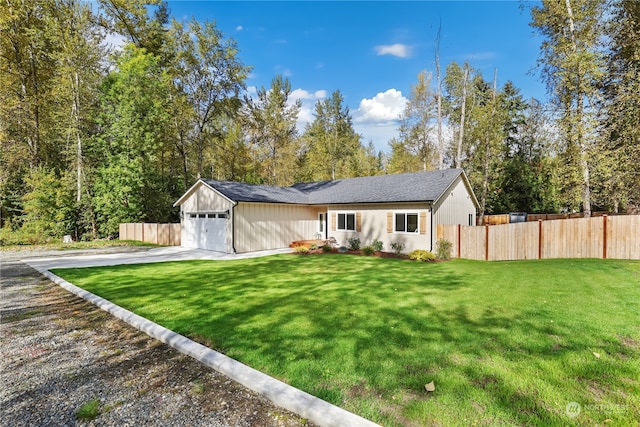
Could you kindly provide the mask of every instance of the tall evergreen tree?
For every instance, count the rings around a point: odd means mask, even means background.
[[[608,23],[607,32],[610,36],[610,52],[607,65],[607,77],[604,87],[608,146],[597,174],[602,177],[604,191],[609,197],[607,202],[616,213],[625,206],[631,211],[640,211],[640,126],[640,78],[640,24],[640,2],[632,0],[613,0],[611,4],[610,14],[612,18]]]
[[[300,150],[296,127],[297,118],[301,107],[301,100],[290,103],[291,87],[289,80],[281,75],[277,75],[272,80],[270,88],[261,87],[257,92],[257,99],[246,98],[246,115],[249,137],[255,147],[258,159],[264,170],[263,176],[266,183],[273,185],[292,185],[296,170],[296,160]]]
[[[357,176],[357,172],[351,167],[353,157],[357,155],[362,147],[359,136],[354,130],[348,106],[344,105],[344,100],[340,91],[336,89],[329,98],[317,101],[315,105],[314,121],[307,125],[303,136],[305,146],[306,166],[309,171],[308,176],[314,180],[333,179]]]

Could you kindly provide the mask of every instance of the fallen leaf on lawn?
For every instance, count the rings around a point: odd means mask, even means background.
[[[596,358],[600,358],[600,354],[596,352],[593,352],[593,354]]]
[[[432,381],[429,383],[425,384],[425,389],[427,392],[431,392],[435,391],[435,386],[433,381]]]

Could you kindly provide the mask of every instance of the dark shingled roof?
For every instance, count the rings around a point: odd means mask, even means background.
[[[448,169],[444,170],[364,177],[296,184],[291,187],[281,187],[202,179],[206,184],[215,189],[231,200],[237,202],[250,202],[304,204],[314,205],[319,204],[383,203],[400,202],[436,201],[463,171],[462,169]]]
[[[238,202],[252,202],[275,203],[302,204],[309,204],[309,200],[307,194],[293,187],[282,187],[263,185],[259,185],[226,181],[219,181],[208,179],[202,179],[206,184],[218,191],[231,200]]]

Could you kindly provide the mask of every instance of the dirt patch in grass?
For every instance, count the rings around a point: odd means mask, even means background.
[[[640,350],[640,340],[630,337],[625,336],[621,336],[620,339],[621,343],[625,346],[633,350]]]
[[[490,389],[496,386],[499,382],[498,378],[497,378],[493,376],[482,376],[482,377],[475,379],[472,381],[475,386],[484,390],[486,389]]]

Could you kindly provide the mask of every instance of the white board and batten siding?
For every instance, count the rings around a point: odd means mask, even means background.
[[[465,188],[467,186],[460,175],[434,204],[434,224],[450,224],[475,225],[477,211],[470,189]]]
[[[383,251],[392,252],[391,243],[404,243],[404,252],[408,253],[416,249],[430,250],[431,228],[431,212],[429,203],[395,203],[393,204],[378,204],[334,205],[327,208],[329,222],[328,233],[330,237],[335,237],[339,245],[349,247],[349,238],[359,238],[362,246],[369,245],[375,240],[383,241]],[[419,226],[417,232],[395,232],[393,225],[396,213],[417,214]],[[356,217],[356,231],[340,231],[337,226],[337,215],[341,213],[353,213]]]
[[[223,252],[232,252],[232,244],[231,240],[232,230],[231,218],[233,203],[222,195],[203,185],[199,185],[181,206],[181,218],[182,228],[181,235],[182,247],[197,248]]]
[[[261,203],[249,203],[239,202],[234,211],[235,231],[235,250],[239,253],[250,252],[270,249],[287,248],[293,241],[313,239],[315,234],[318,230],[318,214],[324,210],[317,206]]]

